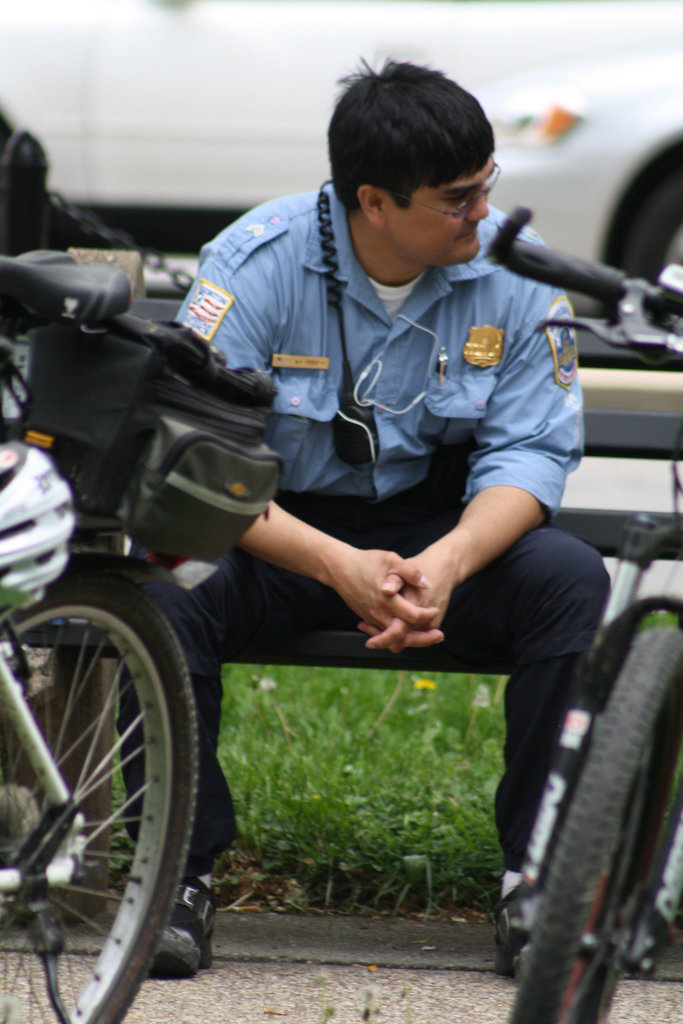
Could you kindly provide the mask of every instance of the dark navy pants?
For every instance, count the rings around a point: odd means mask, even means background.
[[[516,870],[520,866],[579,654],[589,647],[610,584],[600,556],[592,547],[549,524],[527,533],[504,554],[454,591],[443,625],[446,649],[459,659],[484,666],[497,657],[513,658],[514,669],[507,684],[505,706],[506,722],[505,771],[496,796],[496,820],[506,868]],[[187,874],[208,873],[217,854],[229,846],[237,834],[231,795],[216,757],[222,689],[220,679],[221,664],[233,660],[248,642],[271,641],[314,627],[356,628],[358,619],[333,590],[300,575],[273,567],[236,549],[220,561],[216,572],[203,584],[189,592],[164,583],[149,588],[172,622],[185,651],[194,684],[200,721],[200,790]],[[328,499],[283,495],[281,504],[304,520],[358,547],[390,549],[406,557],[416,554],[455,525],[459,512],[450,511],[436,516],[393,500],[373,505],[356,498]]]

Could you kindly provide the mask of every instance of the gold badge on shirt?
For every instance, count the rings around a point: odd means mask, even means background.
[[[496,365],[500,363],[503,353],[503,342],[504,330],[490,325],[484,325],[476,327],[470,327],[469,336],[463,351],[464,359],[471,364],[482,367]]]

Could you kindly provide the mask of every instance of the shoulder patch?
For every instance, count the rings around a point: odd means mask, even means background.
[[[234,302],[234,297],[222,288],[204,279],[200,279],[189,302],[188,308],[183,323],[206,340],[210,341],[218,328],[225,314]]]
[[[555,370],[555,380],[557,384],[566,389],[570,388],[577,374],[578,368],[578,354],[575,331],[571,324],[565,325],[546,326],[545,331],[551,347]],[[555,320],[563,318],[569,320],[574,318],[573,308],[565,296],[556,299],[551,305],[546,318]]]

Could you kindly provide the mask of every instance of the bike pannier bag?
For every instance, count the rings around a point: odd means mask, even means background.
[[[107,333],[53,326],[35,331],[31,339],[28,382],[31,399],[24,433],[25,439],[48,449],[71,484],[79,513],[119,517],[123,530],[137,542],[162,554],[214,560],[229,550],[276,493],[281,465],[280,457],[262,442],[274,392],[270,375],[249,369],[228,370],[217,353],[181,325],[156,323],[131,315],[118,317]]]
[[[124,529],[138,542],[161,553],[213,560],[229,550],[258,515],[264,511],[277,488],[281,465],[280,457],[262,442],[267,410],[220,401],[173,377],[157,387],[156,402],[158,422],[151,440],[143,452],[119,510]]]

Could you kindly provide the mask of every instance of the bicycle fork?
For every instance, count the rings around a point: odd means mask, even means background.
[[[681,545],[681,535],[677,528],[659,527],[650,517],[638,516],[628,528],[610,592],[593,645],[584,658],[578,674],[576,692],[563,721],[554,760],[543,792],[522,867],[523,878],[512,924],[527,940],[531,934],[542,896],[545,877],[561,827],[586,758],[596,720],[607,702],[640,623],[650,612],[665,610],[682,617],[683,606],[677,598],[657,597],[638,599],[637,594],[644,573],[662,549]],[[668,939],[683,890],[683,781],[681,777],[664,852],[651,871],[651,879],[640,898],[622,954],[623,964],[627,969],[650,970],[654,964],[653,953]]]
[[[512,925],[527,940],[531,934],[543,892],[543,884],[557,838],[587,754],[596,718],[604,706],[624,661],[637,626],[650,607],[648,601],[637,601],[637,594],[643,575],[655,555],[657,546],[670,541],[649,516],[637,516],[628,527],[610,591],[592,647],[584,656],[578,671],[576,689],[561,726],[559,739],[554,758],[543,792],[522,866],[522,880]]]
[[[683,780],[679,785],[668,835],[661,854],[653,869],[651,879],[641,895],[634,913],[629,936],[621,954],[622,967],[629,971],[650,971],[654,968],[656,952],[670,942],[675,919],[683,891]]]

